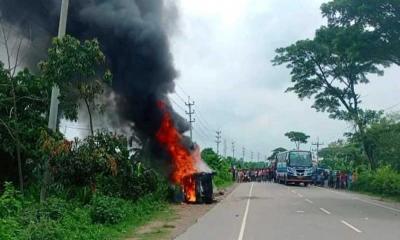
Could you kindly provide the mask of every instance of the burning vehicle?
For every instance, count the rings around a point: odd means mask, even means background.
[[[158,142],[162,145],[169,155],[171,162],[170,180],[175,184],[181,187],[184,196],[184,200],[189,203],[212,203],[213,199],[212,171],[201,158],[200,149],[198,145],[192,143],[188,146],[184,145],[184,137],[176,128],[165,103],[161,101],[158,102],[158,107],[162,110],[163,114],[161,125],[156,135]]]

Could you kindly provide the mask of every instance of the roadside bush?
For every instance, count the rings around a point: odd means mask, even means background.
[[[5,182],[4,186],[5,188],[4,192],[0,197],[0,218],[6,217],[9,216],[15,216],[22,208],[22,204],[21,197],[14,187],[11,182]]]
[[[21,236],[22,228],[20,224],[18,223],[17,219],[13,218],[9,218],[1,219],[0,217],[0,239],[9,240],[15,240],[20,239],[19,237]]]
[[[36,223],[32,223],[28,225],[26,231],[26,236],[22,239],[37,240],[55,240],[64,239],[68,237],[64,235],[62,229],[58,224],[56,221],[49,219],[41,219],[40,221]]]
[[[357,180],[353,185],[353,189],[358,191],[369,192],[383,195],[388,196],[400,196],[400,174],[394,170],[389,166],[379,167],[375,172],[369,171],[364,171],[360,173]]]
[[[126,216],[126,207],[127,203],[123,200],[111,197],[100,195],[95,195],[92,200],[91,205],[91,210],[90,215],[93,223],[110,224],[116,224],[122,221]]]
[[[215,173],[213,180],[216,186],[219,187],[224,186],[232,182],[232,175],[230,171],[230,163],[224,159],[218,156],[211,148],[207,148],[202,151],[201,156],[202,158]]]

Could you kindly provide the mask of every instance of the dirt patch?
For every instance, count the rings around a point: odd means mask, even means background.
[[[199,218],[205,214],[219,202],[224,198],[231,192],[233,191],[236,186],[236,184],[224,190],[218,192],[215,197],[215,202],[211,204],[171,204],[168,209],[165,209],[157,218],[145,225],[139,228],[133,235],[134,236],[126,240],[167,240],[174,239],[178,236],[185,232],[190,226],[196,223]]]

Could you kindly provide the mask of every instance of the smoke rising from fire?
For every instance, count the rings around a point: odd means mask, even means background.
[[[154,143],[156,134],[161,122],[162,114],[156,103],[160,100],[168,103],[167,94],[174,91],[174,80],[177,76],[169,46],[168,33],[174,30],[177,11],[173,0],[71,0],[68,15],[67,33],[80,39],[88,39],[97,38],[107,58],[108,64],[114,76],[112,88],[115,94],[116,108],[119,118],[133,126],[135,132],[143,142]],[[24,37],[31,40],[32,47],[27,49],[29,58],[25,64],[31,67],[45,57],[51,38],[57,34],[58,23],[61,0],[0,0],[0,9],[1,19],[14,27],[18,28]],[[173,119],[181,133],[187,130],[187,125],[184,120],[169,107]],[[122,126],[112,126],[117,128]]]

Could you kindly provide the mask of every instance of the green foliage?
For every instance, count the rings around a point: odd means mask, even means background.
[[[360,172],[359,176],[353,185],[353,189],[360,191],[373,193],[380,194],[386,196],[400,197],[400,173],[395,171],[389,166],[384,166],[379,168],[375,172],[370,171],[366,171]]]
[[[296,145],[296,149],[298,149],[300,148],[300,144],[305,143],[307,143],[307,139],[311,136],[309,136],[302,132],[291,131],[286,133],[285,132],[285,136],[289,138],[289,140],[295,143]]]
[[[47,82],[56,83],[60,89],[60,106],[66,118],[72,120],[77,120],[79,105],[82,99],[88,104],[88,110],[93,110],[101,107],[95,103],[95,99],[103,93],[103,84],[111,84],[111,74],[108,70],[104,70],[105,56],[100,49],[100,45],[97,40],[87,40],[82,42],[70,36],[66,36],[61,39],[57,38],[53,39],[52,47],[48,51],[48,59],[39,64],[42,76]]]
[[[0,239],[9,240],[55,239],[60,240],[70,240],[70,239],[83,240],[120,239],[126,232],[150,219],[155,213],[166,207],[164,200],[157,194],[151,194],[142,197],[135,202],[129,201],[122,199],[96,195],[90,203],[86,205],[81,203],[75,199],[66,200],[54,197],[49,198],[47,203],[39,204],[33,197],[31,201],[22,201],[18,198],[14,200],[19,202],[18,213],[14,212],[9,216],[0,216]],[[0,196],[3,199],[10,195],[15,190],[7,190],[7,194]],[[100,222],[100,219],[105,224],[93,222]]]
[[[3,193],[0,197],[0,218],[11,217],[9,216],[14,216],[19,213],[22,208],[21,196],[19,194],[15,189],[12,183],[8,182],[4,183],[5,189]]]
[[[341,140],[329,144],[328,147],[324,148],[319,151],[319,155],[322,159],[319,164],[322,167],[328,168],[334,170],[338,170],[349,171],[356,168],[354,167],[361,164],[365,162],[364,156],[362,155],[362,151],[359,145],[351,142],[345,142]]]
[[[369,41],[365,49],[358,49],[360,55],[364,55],[367,58],[372,56],[382,61],[393,62],[399,65],[400,47],[400,33],[399,29],[400,17],[400,4],[399,0],[365,0],[361,1],[345,0],[335,0],[323,4],[321,8],[323,16],[327,18],[329,25],[336,26],[350,26],[354,25],[359,27],[365,35],[369,35]]]
[[[231,166],[229,162],[229,161],[226,160],[217,155],[211,148],[207,148],[202,151],[201,156],[202,158],[216,174],[215,175],[213,179],[214,183],[218,187],[224,186],[231,182],[232,182],[232,174],[230,171]]]
[[[92,200],[91,205],[91,210],[90,214],[93,223],[112,224],[116,224],[123,220],[126,216],[124,201],[116,198],[99,195],[95,195]]]
[[[395,171],[400,171],[400,124],[386,118],[377,123],[372,124],[366,131],[366,134],[370,142],[371,147],[373,152],[376,157],[378,165],[390,165]]]
[[[272,151],[271,157],[270,155],[268,158],[268,160],[273,160],[277,157],[276,156],[278,153],[287,151],[288,150],[282,147],[279,147],[273,150]]]
[[[371,143],[365,134],[365,128],[378,119],[382,113],[371,110],[365,110],[360,107],[361,97],[356,91],[358,85],[369,83],[369,78],[372,74],[383,75],[382,67],[388,67],[391,63],[400,64],[400,41],[398,28],[399,18],[399,2],[395,0],[374,1],[370,0],[366,1],[335,0],[322,5],[322,14],[328,18],[328,25],[320,27],[316,32],[314,39],[301,40],[287,47],[276,49],[277,56],[271,61],[276,65],[286,64],[287,68],[291,69],[291,80],[293,85],[286,90],[296,92],[300,99],[313,97],[315,101],[312,107],[318,111],[327,112],[331,118],[348,121],[355,125],[365,153],[372,168],[377,166]]]

